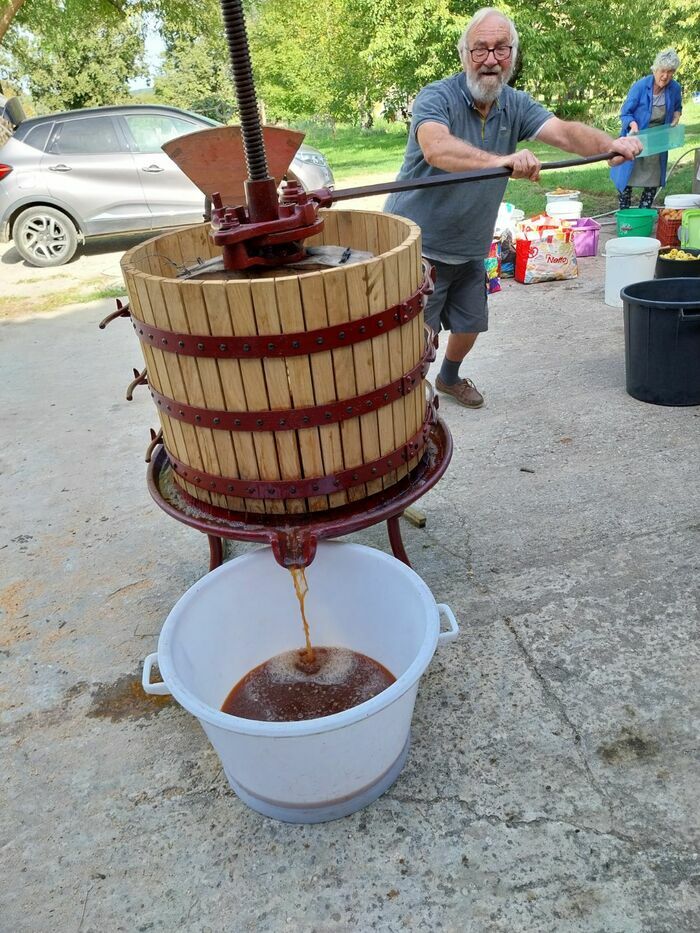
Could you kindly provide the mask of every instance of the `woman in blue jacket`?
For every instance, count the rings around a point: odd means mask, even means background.
[[[664,124],[674,126],[678,123],[682,110],[682,94],[680,85],[673,77],[681,61],[673,48],[663,50],[657,55],[652,66],[652,74],[637,81],[633,84],[621,108],[622,136],[635,134],[652,126]],[[611,177],[619,193],[619,208],[625,209],[630,207],[633,187],[642,187],[639,207],[649,208],[659,188],[665,184],[668,154],[664,152],[656,155],[638,157],[633,161],[627,161],[611,169]]]

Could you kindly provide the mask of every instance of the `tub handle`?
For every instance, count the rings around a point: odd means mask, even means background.
[[[682,308],[680,310],[680,317],[681,321],[696,321],[700,320],[700,312],[694,313],[689,313]]]
[[[443,617],[449,626],[449,630],[438,633],[438,646],[444,644],[454,641],[459,634],[459,626],[451,609],[447,604],[437,604],[437,609],[442,620]]]
[[[602,258],[614,258],[612,259],[620,258],[641,257],[654,256],[658,256],[659,251],[658,248],[654,250],[636,253],[619,253],[608,254],[602,250],[600,254]]]
[[[145,658],[143,666],[142,679],[142,686],[145,692],[150,695],[170,695],[170,691],[165,682],[151,683],[150,678],[153,665],[157,662],[158,657],[157,653],[152,653]]]

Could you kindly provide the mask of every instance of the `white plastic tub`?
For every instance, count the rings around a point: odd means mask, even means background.
[[[553,191],[546,192],[546,201],[548,206],[552,203],[556,203],[566,201],[574,201],[579,199],[580,191],[578,190],[571,189],[561,193],[557,193]]]
[[[564,219],[574,220],[579,219],[582,215],[582,202],[574,200],[563,200],[561,201],[548,202],[546,208],[546,212],[549,216]]]
[[[304,647],[302,624],[290,573],[279,566],[268,547],[228,562],[202,578],[181,597],[167,618],[160,635],[157,652],[144,661],[143,686],[148,694],[171,694],[199,720],[221,760],[231,787],[247,805],[268,816],[290,822],[318,822],[342,817],[372,802],[397,779],[408,753],[410,726],[418,684],[438,644],[454,640],[459,631],[449,606],[437,605],[427,586],[411,568],[383,552],[352,543],[323,542],[307,572],[309,588],[306,604],[313,645],[346,647],[362,653],[385,665],[398,680],[372,699],[352,709],[320,719],[285,723],[258,722],[221,713],[220,707],[235,684],[255,666],[283,651]],[[164,682],[150,684],[151,671],[156,660]],[[440,615],[447,619],[450,630],[440,634]]]
[[[623,288],[634,283],[653,279],[658,252],[661,244],[658,239],[650,237],[621,237],[608,240],[604,248],[604,255],[606,260],[604,304],[612,307],[623,308],[623,303],[620,293]]]
[[[682,210],[687,209],[700,208],[700,193],[695,194],[690,193],[686,194],[669,195],[664,198],[664,207],[669,209]]]

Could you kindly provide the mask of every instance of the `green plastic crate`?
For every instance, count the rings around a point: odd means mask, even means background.
[[[682,220],[678,233],[680,243],[682,247],[700,248],[700,209],[688,209],[683,211]]]

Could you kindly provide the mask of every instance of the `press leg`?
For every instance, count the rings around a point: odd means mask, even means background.
[[[411,563],[405,551],[401,535],[400,520],[400,514],[387,519],[388,535],[393,554],[398,559],[410,567]]]
[[[210,550],[210,560],[209,569],[210,571],[220,566],[223,562],[223,553],[222,540],[220,537],[212,535],[208,535],[209,546]]]

